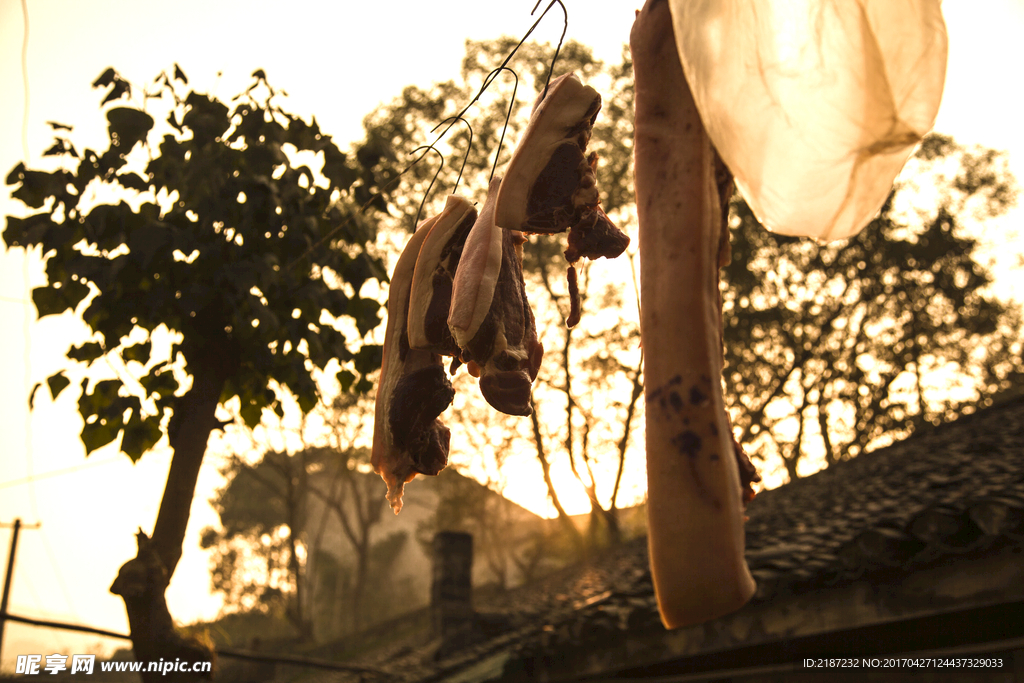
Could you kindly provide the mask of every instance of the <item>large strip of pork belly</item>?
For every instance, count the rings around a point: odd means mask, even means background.
[[[718,269],[724,224],[715,168],[715,152],[701,122],[677,56],[668,1],[649,0],[635,21],[630,40],[636,84],[635,143],[635,176],[641,264],[642,341],[645,354],[645,375],[649,545],[652,576],[663,622],[669,629],[700,623],[734,611],[747,602],[756,588],[744,559],[744,505],[734,441],[723,401],[721,320]]]

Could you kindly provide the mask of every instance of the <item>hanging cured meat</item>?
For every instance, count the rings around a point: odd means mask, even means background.
[[[947,38],[939,0],[716,0],[712,2],[669,0],[677,52],[708,135],[736,178],[737,185],[763,226],[780,233],[832,240],[854,236],[878,213],[902,167],[934,122],[942,96],[946,66]]]
[[[462,360],[470,364],[470,371],[479,374],[481,392],[491,406],[510,415],[531,415],[530,397],[543,355],[543,348],[537,337],[534,317],[527,298],[522,269],[522,246],[524,238],[521,232],[501,229],[494,222],[495,201],[501,179],[495,178],[491,183],[485,204],[467,239],[456,275],[448,324],[452,334],[462,353]]]
[[[592,87],[586,86],[573,74],[566,74],[551,82],[546,95],[542,93],[535,104],[529,125],[512,158],[498,194],[495,210],[495,223],[502,228],[532,233],[552,234],[568,231],[568,245],[564,254],[571,267],[582,258],[613,258],[621,255],[629,243],[629,237],[616,227],[600,207],[596,176],[597,154],[587,152],[594,123],[601,107],[601,97]],[[579,299],[574,270],[570,269],[570,295],[573,311],[579,313]],[[570,328],[580,316],[569,314]]]
[[[442,355],[458,357],[461,351],[449,332],[448,317],[451,306],[453,283],[467,237],[477,218],[477,211],[468,200],[458,195],[450,195],[447,199],[445,208],[435,220],[421,246],[416,260],[409,303],[408,333],[410,346],[417,349],[429,350]]]
[[[387,498],[396,514],[401,510],[404,485],[418,474],[436,475],[446,466],[449,450],[450,430],[437,418],[450,404],[454,396],[454,390],[445,372],[439,355],[430,351],[411,348],[408,339],[409,302],[414,270],[421,246],[438,218],[424,220],[405,247],[392,275],[382,365],[376,400],[372,458],[373,470],[381,475],[387,485]]]

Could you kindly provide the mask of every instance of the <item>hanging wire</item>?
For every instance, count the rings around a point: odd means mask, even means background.
[[[563,29],[553,57],[549,67],[544,90],[541,99],[542,100],[546,97],[554,66],[557,59],[567,31],[568,23],[568,14],[566,9],[561,0],[552,0],[545,9],[536,22],[538,23],[556,3],[561,7],[564,16],[563,23]],[[531,12],[531,17],[543,1],[539,0]]]
[[[457,120],[462,121],[466,126],[469,132],[469,137],[465,153],[456,182],[452,190],[452,194],[455,194],[462,177],[465,166],[472,148],[473,137],[474,135],[472,127],[466,119],[460,116],[450,117],[437,124],[430,132],[433,132],[442,125],[447,122]],[[427,153],[425,150],[424,155]]]
[[[410,154],[422,149],[433,150],[444,158],[435,146],[448,132],[457,120],[466,121],[463,117],[473,105],[477,103],[500,71],[507,70],[514,74],[518,86],[518,76],[508,65],[517,52],[525,43],[552,7],[557,3],[563,11],[563,29],[553,57],[548,69],[543,96],[546,96],[554,66],[561,49],[567,31],[568,21],[568,12],[561,0],[552,0],[498,67],[486,78],[475,96],[455,115],[441,122],[431,132],[447,122],[447,126],[441,131],[433,143],[419,147]],[[414,160],[381,189],[375,196],[371,198],[360,207],[359,213],[365,213],[368,207],[400,180],[402,176],[426,156],[426,152]],[[308,248],[306,252],[288,265],[289,269],[301,262],[311,253],[325,243],[345,226],[353,217],[345,220]],[[502,134],[502,142],[514,102],[514,95]],[[543,0],[539,0],[530,13],[532,17]],[[417,214],[417,221],[426,198],[426,195]],[[495,165],[492,169],[491,178],[496,167],[497,155]]]
[[[517,73],[509,67],[501,66],[491,72],[485,82],[489,84],[489,81],[494,79],[502,71],[507,71],[513,75],[514,79],[513,91],[510,100],[508,109],[495,155],[494,161],[488,181],[489,183],[493,178],[495,173],[503,143],[509,124],[510,119],[515,102],[519,81]]]
[[[445,163],[445,158],[443,154],[432,145],[425,145],[415,149],[409,154],[411,155],[421,150],[425,150],[423,154],[408,167],[410,168],[421,159],[430,151],[436,152],[440,159],[440,164],[431,181],[429,186],[424,194],[418,209],[413,225],[413,231],[418,227],[421,214],[426,201]]]
[[[563,30],[556,48],[554,56],[549,66],[547,80],[545,85],[544,94],[546,96],[547,91],[554,65],[563,43],[568,24],[568,16],[567,11],[561,0],[552,0],[519,42],[512,50],[501,64],[492,74],[496,73],[506,67],[518,50],[526,41],[553,6],[557,4],[562,8],[564,16]],[[480,89],[470,102],[453,118],[462,117],[480,98],[495,78],[485,79]],[[437,144],[454,124],[453,120],[439,135],[432,144]],[[532,17],[543,0],[539,0],[531,12]]]

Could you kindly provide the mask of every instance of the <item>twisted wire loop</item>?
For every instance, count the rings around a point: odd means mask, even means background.
[[[467,120],[460,115],[457,115],[443,120],[434,127],[430,132],[434,132],[442,125],[450,121],[458,120],[465,124],[469,132],[469,136],[466,149],[456,182],[452,190],[452,194],[455,194],[462,177],[464,169],[472,148],[474,133],[472,127]],[[427,153],[425,150],[424,155]]]
[[[491,81],[495,79],[500,72],[505,71],[511,73],[514,79],[514,84],[513,89],[501,134],[495,154],[494,160],[488,182],[493,179],[496,169],[507,130],[516,99],[519,79],[517,73],[509,67],[501,66],[491,72],[485,80],[485,85],[489,85]]]
[[[365,214],[366,210],[387,191],[397,184],[401,177],[421,161],[431,149],[441,157],[441,167],[444,163],[444,156],[435,146],[448,132],[457,120],[462,120],[470,129],[470,139],[456,185],[457,187],[470,152],[472,141],[472,130],[464,116],[473,105],[477,103],[487,89],[502,71],[507,71],[513,74],[515,81],[513,93],[492,168],[490,178],[494,175],[504,138],[508,127],[518,85],[518,74],[507,65],[528,39],[553,6],[558,3],[563,12],[563,29],[549,67],[542,98],[546,96],[555,64],[564,41],[568,25],[568,12],[561,0],[552,0],[498,67],[489,74],[474,97],[454,116],[446,118],[431,130],[431,133],[441,126],[447,124],[432,143],[419,147],[409,154],[414,154],[421,149],[425,152],[415,159],[360,207],[357,213]],[[288,269],[296,266],[315,250],[324,244],[355,217],[351,215],[308,248],[305,253],[287,266]],[[417,223],[426,199],[440,172],[440,166],[420,204],[414,228]],[[538,0],[530,14],[534,15],[543,0]]]
[[[424,206],[437,179],[444,165],[445,161],[444,155],[431,144],[418,147],[408,154],[412,155],[421,150],[424,150],[422,155],[410,164],[407,170],[417,163],[431,151],[435,152],[440,159],[440,163],[428,187],[421,200],[413,225],[413,232],[419,225],[420,217]]]

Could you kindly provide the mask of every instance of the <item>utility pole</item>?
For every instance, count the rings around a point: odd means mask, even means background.
[[[20,530],[23,526],[20,518],[16,518],[12,524],[0,523],[0,527],[13,527],[13,531],[3,590],[2,599],[0,599],[0,656],[2,658],[4,630],[6,621],[10,592],[12,583],[13,573],[16,551]],[[24,525],[28,529],[36,529],[40,527],[40,522],[33,525]]]

